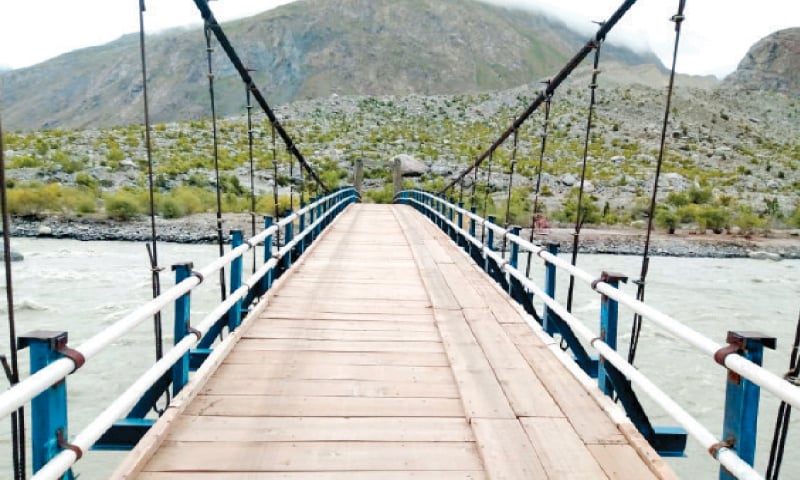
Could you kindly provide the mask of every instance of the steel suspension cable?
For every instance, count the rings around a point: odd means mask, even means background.
[[[218,130],[217,130],[214,77],[212,57],[213,49],[211,45],[211,33],[210,26],[206,23],[204,30],[205,37],[208,68],[209,89],[210,101],[211,105],[212,137],[214,161],[216,186],[216,223],[219,252],[220,257],[224,256],[224,239],[222,227],[222,214],[221,189],[219,167]],[[223,302],[226,297],[225,269],[220,269],[220,280],[221,298]]]
[[[537,175],[534,203],[531,222],[531,227],[529,235],[529,242],[532,242],[535,234],[537,217],[539,213],[539,198],[541,187],[541,182],[543,170],[543,164],[548,136],[549,120],[551,108],[552,94],[547,94],[545,100],[545,116],[540,147],[540,152]],[[526,277],[530,277],[531,260],[532,256],[530,253],[528,256],[526,270]],[[544,83],[549,86],[549,80]]]
[[[539,107],[545,100],[547,96],[552,94],[581,63],[592,51],[597,43],[602,42],[610,31],[636,2],[636,0],[627,0],[604,22],[600,23],[600,27],[593,38],[587,42],[577,54],[570,59],[567,63],[551,80],[544,92],[539,95],[517,119],[514,123],[505,130],[491,146],[474,160],[472,164],[442,189],[440,193],[446,191],[489,157],[489,155],[507,140],[514,130],[519,128]],[[203,0],[194,0],[198,2]]]
[[[325,193],[330,191],[311,167],[297,148],[292,139],[283,127],[263,95],[254,83],[252,78],[216,19],[208,4],[208,0],[193,0],[200,12],[207,28],[212,31],[244,83],[249,86],[253,96],[281,137],[289,153],[295,157],[301,165]]]
[[[271,127],[272,152],[273,160],[273,181],[274,221],[278,222],[280,218],[279,203],[278,165],[277,153],[276,130],[274,124]],[[281,235],[281,229],[278,227],[276,234],[276,245],[280,249]]]
[[[252,119],[252,112],[253,106],[251,100],[250,85],[245,85],[246,97],[247,126],[249,163],[250,171],[250,198],[251,236],[256,236],[256,202],[255,179],[254,150],[254,135]],[[256,249],[253,249],[253,255],[252,272],[255,273],[256,269]]]
[[[6,181],[6,170],[2,123],[2,119],[0,116],[0,206],[2,217],[5,277],[10,356],[10,366],[2,356],[2,363],[11,386],[16,385],[20,380],[18,360],[17,341],[11,260],[10,231],[11,223],[9,214]],[[24,407],[22,406],[10,414],[12,445],[12,462],[15,480],[24,480],[26,476],[25,421]]]
[[[139,17],[139,37],[142,77],[144,125],[145,148],[148,167],[148,178],[151,236],[151,242],[146,245],[150,262],[152,293],[154,299],[161,294],[160,274],[162,270],[158,265],[157,237],[155,215],[156,215],[154,185],[151,128],[149,109],[145,34],[144,13],[146,11],[145,0],[140,0]],[[154,314],[155,355],[157,361],[163,357],[163,340],[161,311]]]
[[[482,212],[482,216],[485,220],[487,218],[488,210],[488,205],[491,177],[493,157],[493,151],[490,155],[487,167],[486,186],[484,192],[483,205]],[[484,221],[482,224],[482,237],[481,241],[485,243],[486,235],[486,231],[487,229]]]
[[[682,24],[685,18],[684,11],[686,0],[679,0],[678,12],[671,19],[675,24],[675,35],[671,69],[667,92],[667,97],[661,132],[659,152],[651,198],[648,213],[648,223],[639,279],[635,281],[637,285],[637,300],[644,301],[645,295],[646,278],[648,273],[650,260],[649,251],[654,220],[660,174],[662,167],[666,143],[666,137],[670,114],[676,70],[676,64]],[[631,330],[631,336],[627,360],[633,365],[636,356],[642,325],[642,315],[634,314]]]
[[[792,406],[784,401],[782,401],[779,407],[773,438],[771,445],[767,472],[765,478],[767,480],[778,480],[783,458],[788,431],[790,423]],[[800,385],[800,314],[798,318],[793,346],[790,356],[790,363],[789,370],[785,376],[786,379],[795,385]]]
[[[583,207],[583,197],[585,186],[585,179],[588,160],[588,152],[591,135],[592,124],[596,102],[597,79],[599,74],[599,61],[602,42],[595,43],[595,51],[592,77],[590,86],[590,101],[587,118],[580,183],[578,194],[575,223],[575,229],[573,233],[573,242],[571,259],[571,263],[574,267],[577,263],[578,250],[580,239],[580,232],[585,219],[585,213]],[[574,293],[575,278],[571,274],[568,289],[566,307],[567,311],[571,313]]]
[[[471,188],[471,202],[470,206],[473,208],[476,208],[475,201],[476,192],[478,176],[479,172],[479,166],[474,169],[474,171],[473,180]]]
[[[513,191],[513,181],[515,170],[518,145],[518,130],[515,130],[513,137],[513,146],[510,167],[508,192],[506,204],[504,225],[507,230],[511,222],[510,221],[510,210]],[[502,250],[505,254],[507,243],[507,239],[505,235],[503,237],[503,245]]]

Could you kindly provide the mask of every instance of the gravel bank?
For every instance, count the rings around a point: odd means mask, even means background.
[[[651,243],[650,254],[656,256],[704,257],[721,258],[742,258],[752,256],[763,256],[754,252],[765,252],[775,259],[778,254],[781,258],[800,259],[800,238],[797,231],[772,233],[768,236],[756,236],[749,238],[731,235],[697,234],[690,232],[679,232],[673,235],[654,233]],[[53,217],[40,221],[14,218],[11,232],[13,236],[64,238],[86,241],[101,240],[136,241],[146,241],[150,239],[150,219],[121,222],[98,218],[76,218]],[[628,255],[641,255],[645,237],[644,230],[626,229],[603,230],[585,228],[581,235],[580,252]],[[212,214],[201,214],[179,219],[157,219],[156,225],[159,241],[181,243],[210,243],[216,241],[216,217]],[[536,239],[542,243],[559,242],[561,252],[571,252],[572,242],[572,229],[551,229],[544,235],[537,235]],[[229,230],[242,229],[248,237],[251,230],[251,218],[249,214],[224,214],[223,219],[223,232],[227,240]],[[263,227],[263,218],[257,217],[257,228]],[[523,230],[523,237],[527,238],[529,231]]]

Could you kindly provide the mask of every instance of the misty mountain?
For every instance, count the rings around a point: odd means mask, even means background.
[[[332,95],[447,94],[493,91],[535,82],[554,74],[587,39],[557,21],[536,13],[509,9],[469,0],[303,0],[245,19],[222,25],[246,65],[256,69],[253,77],[272,104]],[[5,123],[10,129],[31,129],[119,125],[140,122],[142,89],[137,35],[127,35],[111,43],[68,53],[43,63],[3,74],[2,100]],[[148,37],[148,64],[152,119],[157,122],[194,119],[210,116],[204,34],[201,29],[179,29]],[[242,113],[245,94],[242,84],[220,47],[213,52],[219,115]],[[654,64],[663,69],[654,53],[642,54],[608,43],[602,52],[605,59],[632,65]]]

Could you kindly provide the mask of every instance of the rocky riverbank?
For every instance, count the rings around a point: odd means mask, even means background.
[[[769,234],[749,237],[725,234],[698,234],[694,232],[680,231],[673,235],[657,232],[652,235],[650,254],[656,256],[678,256],[683,257],[800,259],[800,237],[797,231],[775,231]],[[11,233],[15,236],[75,239],[85,241],[107,240],[124,241],[146,241],[150,239],[151,231],[150,221],[146,219],[123,222],[100,218],[90,218],[51,217],[44,220],[13,219]],[[582,231],[579,252],[641,256],[646,231],[637,229],[592,229],[586,228]],[[178,219],[157,219],[156,226],[159,241],[181,243],[212,243],[217,239],[215,214],[200,214]],[[557,242],[562,252],[571,252],[572,242],[572,230],[555,228],[535,237],[540,243]],[[227,240],[230,230],[239,229],[244,231],[247,237],[252,228],[252,220],[249,214],[224,214],[223,219],[223,232]],[[259,216],[256,220],[257,232],[263,225],[263,221]],[[525,229],[522,234],[526,239],[529,233]]]

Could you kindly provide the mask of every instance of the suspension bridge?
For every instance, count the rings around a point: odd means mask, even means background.
[[[661,457],[682,455],[689,436],[720,464],[720,478],[765,478],[753,468],[760,391],[779,398],[785,426],[792,407],[800,407],[796,359],[785,377],[760,368],[764,348],[775,348],[775,339],[756,332],[730,332],[722,345],[644,302],[647,248],[635,298],[617,288],[628,279],[617,272],[587,273],[571,262],[558,256],[558,246],[523,237],[519,227],[500,224],[462,203],[466,179],[494,154],[541,107],[545,105],[543,156],[552,94],[589,53],[595,52],[591,92],[597,88],[599,50],[606,35],[636,0],[626,0],[566,66],[546,83],[542,93],[485,152],[439,193],[397,188],[393,205],[361,205],[358,188],[328,189],[278,121],[204,0],[194,0],[206,24],[207,48],[215,37],[240,74],[246,87],[273,125],[273,139],[280,138],[318,188],[318,194],[293,211],[266,218],[261,233],[232,231],[230,249],[223,248],[221,213],[218,208],[219,258],[203,268],[189,263],[172,265],[176,285],[162,292],[155,240],[150,249],[154,298],[75,348],[70,346],[67,331],[12,332],[14,348],[29,349],[32,374],[24,379],[12,371],[12,387],[0,395],[0,417],[11,417],[14,430],[14,475],[26,477],[25,408],[30,408],[31,465],[36,479],[73,478],[77,462],[95,448],[131,451],[111,477],[147,479],[346,479],[502,479],[557,478],[618,479],[677,478]],[[635,332],[648,322],[716,361],[727,376],[723,436],[715,435],[634,366],[635,345],[626,356],[616,352],[620,305],[635,313]],[[151,319],[160,335],[160,311],[174,307],[174,346],[157,354],[157,361],[82,430],[67,424],[67,379],[137,326]],[[585,283],[600,299],[602,309],[594,330],[571,310],[574,284]],[[192,311],[192,292],[216,274],[220,276],[221,302],[201,319]],[[639,396],[646,396],[672,417],[674,426],[654,426]],[[777,478],[787,429],[778,429],[767,478]],[[555,301],[558,274],[570,277],[567,305]],[[261,260],[250,275],[244,274],[244,257],[253,253]],[[677,48],[685,1],[679,0],[675,22]],[[165,409],[151,413],[165,394],[172,398]],[[588,143],[595,97],[592,93],[586,137]],[[574,238],[577,247],[582,221],[579,207]],[[537,281],[531,277],[531,261],[544,275]],[[662,135],[662,155],[669,110],[668,99]],[[213,74],[209,57],[210,90],[213,104]]]

